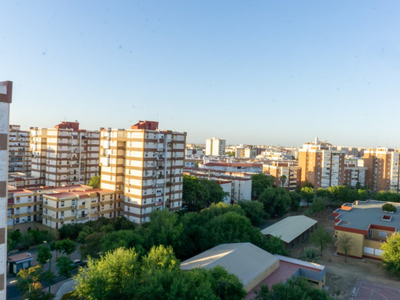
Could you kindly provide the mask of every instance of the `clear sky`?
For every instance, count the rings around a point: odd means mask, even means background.
[[[101,127],[128,128],[139,120],[159,120],[160,128],[188,132],[187,142],[204,143],[206,138],[217,137],[226,139],[228,144],[260,144],[297,146],[317,136],[337,145],[400,147],[399,121],[400,103],[400,1],[312,1],[252,0],[128,1],[53,1],[16,1],[2,0],[0,6],[0,80],[14,81],[14,91],[10,122],[26,129],[32,126],[51,127],[63,120],[79,120],[82,129],[97,129]]]

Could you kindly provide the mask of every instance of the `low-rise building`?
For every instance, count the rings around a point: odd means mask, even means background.
[[[382,254],[381,246],[383,242],[400,228],[400,203],[392,203],[397,209],[396,213],[382,212],[382,206],[388,202],[373,200],[357,201],[353,203],[346,203],[332,213],[335,218],[334,224],[335,234],[337,238],[337,254],[344,254],[341,236],[344,235],[348,236],[351,240],[352,247],[347,255],[351,257],[358,258],[367,257],[377,259],[381,259],[380,255]]]
[[[309,237],[312,232],[316,229],[318,221],[302,215],[300,216],[294,216],[288,217],[262,230],[261,233],[267,236],[272,236],[276,237],[280,239],[285,243],[286,249],[291,249],[296,245],[300,243]]]
[[[180,268],[185,271],[197,268],[204,268],[209,269],[219,265],[224,268],[230,273],[236,275],[243,284],[245,291],[248,293],[246,299],[254,299],[255,291],[260,289],[261,283],[270,287],[274,284],[284,282],[291,277],[304,276],[311,282],[315,283],[317,288],[323,288],[326,277],[326,269],[323,265],[313,264],[299,260],[271,254],[264,250],[250,243],[232,243],[230,244],[222,244],[197,255],[181,263]]]

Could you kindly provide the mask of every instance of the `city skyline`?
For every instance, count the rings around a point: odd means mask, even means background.
[[[227,144],[255,144],[299,146],[318,137],[336,145],[359,147],[400,147],[399,138],[389,119],[395,119],[400,105],[396,98],[400,91],[396,85],[400,78],[399,33],[394,30],[400,23],[397,17],[400,7],[398,2],[359,1],[330,3],[313,1],[299,3],[230,1],[226,2],[196,1],[190,3],[182,1],[113,2],[99,1],[95,4],[72,1],[64,3],[44,1],[39,3],[20,2],[4,2],[0,14],[0,38],[5,46],[0,49],[3,58],[0,70],[0,79],[14,81],[13,100],[10,110],[10,124],[21,125],[21,129],[27,130],[31,127],[51,127],[63,121],[79,121],[83,129],[95,130],[101,127],[128,128],[139,120],[159,121],[161,128],[187,132],[187,143],[205,143],[206,138],[217,137],[226,140]]]

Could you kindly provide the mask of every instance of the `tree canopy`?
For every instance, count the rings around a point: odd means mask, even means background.
[[[269,188],[274,187],[275,178],[273,176],[261,174],[256,174],[252,175],[252,197],[257,200],[259,196],[263,193],[265,189]]]
[[[321,252],[321,256],[323,256],[323,252],[329,244],[333,244],[334,240],[331,233],[330,233],[323,227],[318,227],[310,236],[310,242],[316,246],[320,247]]]
[[[291,198],[288,191],[280,186],[275,188],[266,188],[263,192],[259,197],[258,201],[262,203],[266,212],[271,216],[275,216],[275,215],[279,217],[284,215],[288,210],[291,204]]]
[[[76,287],[75,296],[86,299],[118,299],[123,300],[138,299],[142,300],[165,299],[169,300],[178,299],[228,299],[236,300],[243,299],[246,294],[242,284],[236,276],[229,273],[221,267],[217,267],[210,270],[204,269],[197,269],[190,271],[181,271],[179,267],[180,262],[176,258],[171,247],[161,246],[151,248],[147,255],[140,258],[135,249],[126,249],[120,248],[106,254],[96,261],[89,259],[87,269],[81,269],[76,278]]]
[[[91,178],[88,185],[93,187],[94,188],[100,188],[100,176],[95,176],[91,177]]]
[[[389,236],[380,248],[384,251],[382,255],[383,261],[386,267],[391,273],[395,274],[400,275],[400,234],[399,232],[394,232],[390,237]]]

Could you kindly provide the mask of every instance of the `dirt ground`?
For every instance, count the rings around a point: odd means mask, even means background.
[[[334,255],[336,248],[334,245],[330,245],[324,252],[318,263],[327,267],[327,278],[326,286],[329,287],[328,293],[337,299],[347,299],[348,294],[350,294],[355,284],[357,279],[361,280],[374,282],[374,283],[398,289],[400,288],[400,279],[392,276],[389,272],[384,269],[382,262],[369,259],[359,260],[348,258],[346,263],[343,257]],[[318,226],[323,226],[333,234],[334,230],[334,223],[332,213],[334,209],[332,208],[312,218],[318,221]],[[290,255],[295,258],[300,258],[304,249],[309,248],[315,248],[319,254],[320,250],[309,243],[308,239],[291,250]]]

